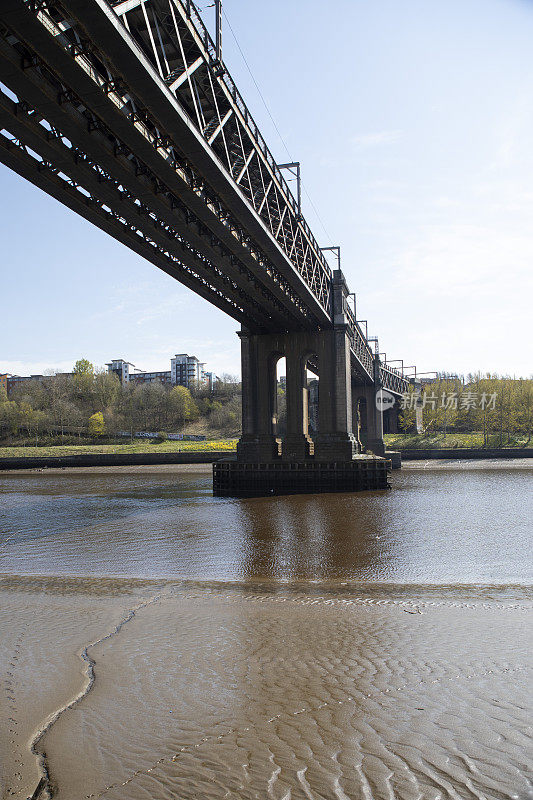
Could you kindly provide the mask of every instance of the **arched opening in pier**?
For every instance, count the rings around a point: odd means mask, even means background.
[[[272,387],[272,432],[275,437],[284,437],[287,427],[287,404],[286,395],[287,389],[286,378],[287,372],[285,356],[281,353],[275,353],[272,355],[273,365],[273,373],[274,379]]]
[[[355,397],[353,404],[354,412],[353,427],[353,431],[360,444],[364,447],[366,446],[368,438],[367,405],[366,397]]]
[[[304,362],[305,397],[304,406],[304,433],[312,438],[319,432],[319,390],[320,386],[318,357],[316,353],[311,353],[306,355]]]

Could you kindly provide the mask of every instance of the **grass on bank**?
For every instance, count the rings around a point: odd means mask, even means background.
[[[136,440],[131,443],[62,445],[46,446],[37,446],[28,439],[24,445],[0,447],[0,458],[17,457],[40,457],[65,456],[87,454],[125,454],[197,452],[216,451],[224,451],[233,452],[236,447],[237,439],[219,439],[217,440],[195,441],[174,441]]]
[[[136,439],[132,442],[73,444],[64,445],[52,444],[34,446],[36,441],[29,439],[21,440],[20,444],[0,447],[0,458],[17,457],[39,457],[64,456],[84,454],[136,454],[151,453],[209,452],[214,451],[235,452],[237,438],[220,438],[206,441],[165,441]],[[384,435],[387,450],[461,448],[471,448],[484,449],[483,433],[426,434],[417,435],[401,433]],[[527,436],[514,436],[509,444],[504,443],[504,447],[533,447],[533,439],[528,443]],[[490,436],[488,447],[495,448],[500,447],[498,434]]]
[[[513,436],[508,444],[506,436],[501,446],[499,434],[493,434],[489,436],[488,442],[485,446],[483,432],[472,432],[468,433],[451,433],[447,434],[439,433],[411,434],[406,433],[388,434],[384,436],[386,448],[390,450],[415,449],[447,449],[470,448],[481,449],[506,447],[533,447],[533,439],[528,443],[528,436]]]

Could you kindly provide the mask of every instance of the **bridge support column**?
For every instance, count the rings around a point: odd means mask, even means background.
[[[332,329],[320,331],[257,335],[241,331],[242,394],[243,435],[237,446],[238,461],[254,463],[267,463],[277,460],[303,462],[313,457],[317,461],[337,462],[350,461],[361,450],[352,428],[352,412],[350,342],[344,325],[337,325]],[[286,358],[287,431],[282,442],[276,435],[276,362],[283,354]],[[308,395],[306,365],[310,358],[316,365],[319,377],[319,431],[311,440],[308,429]]]
[[[239,334],[241,341],[242,403],[242,435],[237,446],[237,456],[240,461],[255,463],[267,463],[280,458],[281,440],[276,437],[275,432],[276,382],[275,363],[270,356],[270,352],[264,338],[272,339],[273,337],[255,337],[244,330]],[[269,341],[268,345],[276,344]]]
[[[379,359],[377,356],[374,361],[374,369],[375,385],[366,385],[358,387],[357,391],[358,397],[364,401],[360,405],[362,413],[366,416],[361,421],[361,436],[365,450],[370,451],[376,455],[380,456],[384,456],[385,452],[385,447],[383,439],[383,410],[377,406],[376,397],[378,391],[381,387],[379,364]]]
[[[315,458],[319,461],[350,461],[360,450],[357,440],[353,433],[352,422],[352,410],[350,344],[345,325],[336,325],[333,330],[320,332],[318,353],[320,374],[319,391],[319,431],[315,439]]]
[[[398,417],[399,409],[397,401],[394,406],[387,410],[383,415],[384,429],[384,433],[389,433],[393,434],[398,433]]]

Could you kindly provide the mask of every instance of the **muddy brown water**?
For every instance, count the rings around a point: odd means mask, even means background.
[[[122,799],[211,798],[274,798],[278,800],[415,800],[533,798],[531,731],[531,611],[533,604],[531,549],[531,468],[502,463],[480,468],[431,466],[394,472],[391,492],[229,500],[212,498],[209,472],[202,469],[101,471],[1,474],[0,478],[0,797],[29,798],[43,777],[41,797]]]

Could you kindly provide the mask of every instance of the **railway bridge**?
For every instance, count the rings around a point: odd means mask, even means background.
[[[217,34],[212,40],[192,0],[2,0],[0,7],[0,161],[234,318],[241,326],[243,409],[243,433],[238,450],[239,462],[252,464],[350,461],[365,447],[377,455],[383,455],[383,416],[374,399],[379,388],[397,396],[408,389],[409,378],[382,359],[350,304],[350,292],[340,268],[330,269],[321,248],[300,210],[299,164],[277,164],[221,57],[220,0],[216,0]],[[286,357],[287,430],[282,442],[276,431],[276,361]],[[307,368],[319,376],[319,430],[311,439],[308,427]],[[289,168],[298,176],[297,197],[289,189],[286,178]]]

